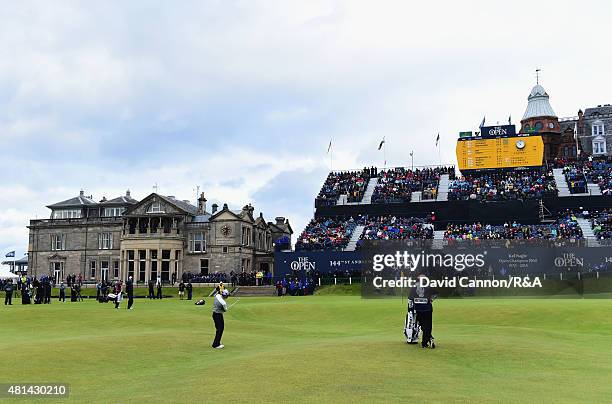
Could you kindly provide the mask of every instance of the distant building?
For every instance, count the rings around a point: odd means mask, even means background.
[[[170,280],[174,272],[179,280],[183,273],[207,274],[215,272],[273,271],[274,242],[280,239],[290,241],[293,232],[289,223],[284,217],[277,217],[275,222],[266,222],[261,214],[257,217],[253,216],[254,208],[248,204],[239,211],[230,211],[226,205],[220,210],[213,204],[211,213],[207,211],[204,193],[200,196],[197,207],[186,201],[153,193],[140,201],[131,198],[129,191],[124,195],[111,200],[103,199],[97,203],[81,191],[79,196],[47,207],[52,211],[49,219],[31,220],[29,227],[29,272],[33,275],[50,274],[60,280],[71,274],[82,274],[84,280],[91,281],[122,279],[133,276],[136,281],[143,282],[160,277],[165,281]]]
[[[612,105],[608,104],[594,108],[588,108],[584,111],[578,110],[578,116],[558,119],[550,104],[549,96],[541,85],[537,84],[531,91],[528,97],[528,104],[524,115],[521,121],[521,133],[536,133],[541,135],[544,143],[544,161],[550,161],[557,157],[568,158],[576,158],[578,154],[592,156],[612,156],[612,151],[610,147],[612,140]]]
[[[596,156],[612,156],[612,105],[606,104],[595,107],[587,108],[583,111],[579,110],[577,116],[561,119],[561,129],[564,134],[573,134],[576,129],[581,154]]]

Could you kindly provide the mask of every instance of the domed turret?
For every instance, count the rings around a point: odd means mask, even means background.
[[[541,85],[537,84],[532,89],[528,98],[528,104],[524,115],[522,120],[539,117],[556,117],[556,115],[550,104],[549,100],[549,96]]]

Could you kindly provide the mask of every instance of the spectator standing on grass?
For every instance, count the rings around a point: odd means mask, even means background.
[[[134,298],[133,294],[134,290],[133,279],[131,275],[126,282],[126,291],[128,299],[128,303],[127,307],[128,311],[133,309],[133,302]]]
[[[176,272],[173,272],[172,275],[172,285],[174,285],[175,284],[177,280],[177,276]]]
[[[76,285],[75,290],[76,290],[77,298],[78,301],[83,301],[83,298],[81,294],[82,283],[80,282],[79,281]]]
[[[280,298],[282,296],[282,292],[283,288],[281,281],[280,280],[276,282],[276,286],[277,294]]]
[[[99,301],[100,301],[101,288],[102,288],[101,282],[98,282],[96,285],[96,300]]]
[[[181,281],[179,284],[178,288],[178,292],[180,300],[183,300],[184,298],[184,294],[185,286],[183,282]]]
[[[191,282],[192,281],[188,281],[187,286],[186,284],[187,296],[187,300],[192,300],[193,286]]]
[[[148,298],[150,299],[154,299],[154,284],[152,280],[149,280],[148,285]]]
[[[162,299],[162,285],[161,278],[158,277],[157,280],[157,284],[156,282],[157,288],[157,299]]]
[[[65,302],[65,291],[66,287],[63,281],[62,281],[59,288],[59,301],[64,302]]]
[[[4,285],[5,297],[5,305],[12,305],[13,286],[12,281],[8,280],[6,280]]]
[[[120,304],[122,300],[122,285],[121,281],[117,281],[114,287],[114,294],[116,295],[115,300],[115,309],[119,309]]]

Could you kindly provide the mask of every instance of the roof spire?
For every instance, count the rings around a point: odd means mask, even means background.
[[[536,68],[535,73],[536,71],[536,84],[539,85],[539,77],[541,70],[540,68]]]

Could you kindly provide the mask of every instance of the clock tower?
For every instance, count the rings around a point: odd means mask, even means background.
[[[558,119],[549,102],[549,96],[543,87],[538,83],[532,89],[528,97],[528,104],[521,122],[521,128],[520,133],[524,133],[537,134],[541,135],[544,145],[544,159],[549,162],[558,156],[561,140],[561,131]]]

